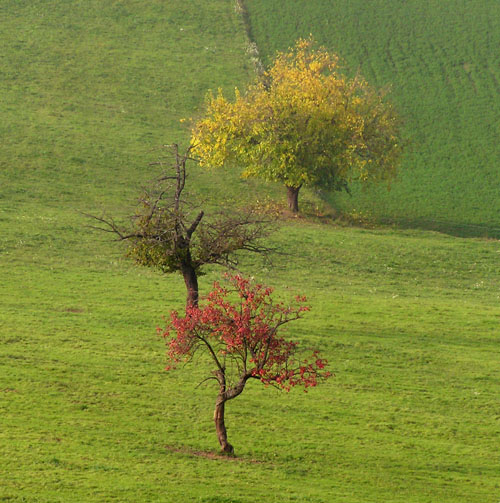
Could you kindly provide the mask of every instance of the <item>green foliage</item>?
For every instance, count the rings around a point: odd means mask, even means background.
[[[162,243],[142,240],[138,240],[131,245],[127,251],[127,256],[133,259],[139,264],[148,267],[156,268],[165,273],[172,273],[180,270],[179,264],[187,260],[187,249],[178,250],[173,254],[170,247],[166,247],[166,242]]]
[[[285,50],[299,37],[307,37],[311,32],[317,41],[343,57],[347,68],[358,70],[372,84],[378,87],[391,86],[391,97],[405,123],[405,135],[411,139],[411,147],[403,158],[397,180],[392,184],[390,194],[382,187],[365,191],[354,185],[352,198],[338,193],[328,197],[336,206],[347,211],[355,208],[372,214],[379,219],[393,220],[411,225],[449,230],[467,235],[487,235],[500,237],[500,199],[497,194],[500,183],[500,154],[499,145],[500,87],[500,3],[494,0],[467,2],[460,0],[397,0],[391,1],[339,0],[283,1],[275,0],[246,0],[253,35],[265,64],[271,63],[276,50]]]
[[[237,252],[246,251],[267,255],[271,250],[261,242],[272,230],[276,221],[275,215],[263,213],[262,208],[253,206],[234,208],[224,207],[223,203],[218,211],[208,215],[184,194],[186,180],[191,178],[186,165],[190,160],[190,149],[182,155],[178,151],[178,145],[173,145],[175,164],[174,170],[164,172],[161,177],[146,190],[139,200],[139,204],[132,222],[126,230],[122,230],[112,219],[93,217],[106,226],[99,229],[115,233],[120,239],[129,242],[127,255],[141,265],[158,269],[164,273],[183,272],[188,269],[196,275],[203,273],[202,268],[208,264],[217,264],[229,267],[238,265]]]

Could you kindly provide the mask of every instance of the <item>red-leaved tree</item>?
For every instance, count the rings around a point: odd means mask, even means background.
[[[205,351],[214,363],[214,370],[208,378],[218,382],[218,393],[215,406],[214,419],[218,439],[223,453],[234,453],[233,446],[228,442],[224,418],[225,403],[241,394],[250,379],[260,380],[266,386],[271,385],[287,391],[296,386],[312,387],[332,374],[324,369],[328,362],[320,357],[315,350],[307,359],[298,359],[298,343],[284,339],[280,332],[284,325],[299,318],[310,309],[305,303],[305,297],[296,297],[293,307],[271,299],[273,289],[256,283],[239,275],[226,275],[229,287],[225,287],[216,282],[202,306],[187,306],[185,316],[180,316],[175,311],[171,313],[169,322],[165,329],[157,329],[165,339],[168,347],[169,370],[175,368],[178,363],[190,361],[196,351]]]

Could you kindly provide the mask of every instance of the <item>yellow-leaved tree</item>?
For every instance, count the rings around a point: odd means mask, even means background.
[[[384,94],[374,89],[361,77],[348,78],[340,72],[339,57],[322,48],[315,48],[313,39],[298,39],[294,48],[285,53],[278,53],[271,67],[252,83],[244,94],[235,89],[235,100],[228,101],[220,90],[216,96],[210,93],[207,97],[205,114],[192,128],[192,142],[202,165],[216,167],[230,161],[243,167],[243,177],[257,177],[282,183],[287,187],[288,203],[291,211],[298,212],[298,196],[301,186],[314,186],[331,190],[348,190],[352,181],[389,181],[394,177],[401,150],[398,118]]]

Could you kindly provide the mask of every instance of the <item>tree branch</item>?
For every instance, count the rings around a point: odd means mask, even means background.
[[[204,211],[201,211],[198,215],[195,220],[186,232],[188,238],[192,238],[191,237],[195,231],[202,219],[204,215]]]

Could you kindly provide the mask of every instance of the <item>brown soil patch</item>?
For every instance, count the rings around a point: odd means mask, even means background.
[[[181,447],[169,445],[165,445],[165,449],[171,452],[175,452],[184,454],[195,457],[202,457],[207,459],[249,463],[260,464],[264,463],[264,461],[259,460],[252,458],[243,457],[239,457],[232,455],[225,455],[211,451],[203,451],[192,449],[188,447]]]
[[[69,307],[64,309],[65,312],[78,313],[83,313],[84,311],[85,310],[81,308]]]

